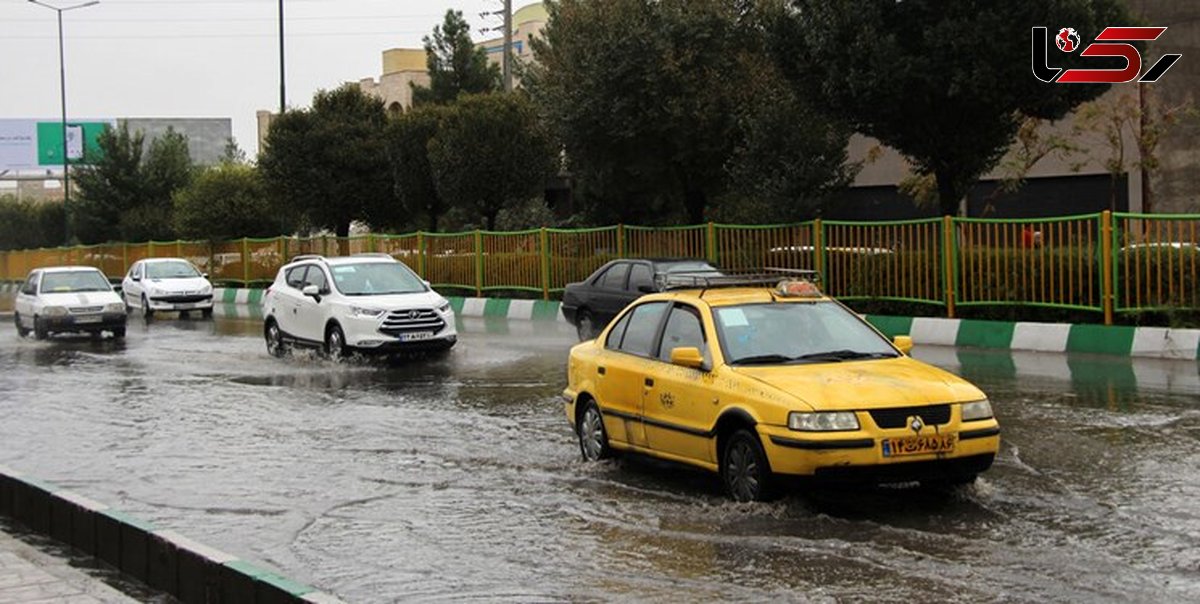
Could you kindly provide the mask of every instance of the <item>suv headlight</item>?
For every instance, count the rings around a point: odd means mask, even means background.
[[[104,312],[109,313],[120,313],[125,312],[125,308],[124,303],[119,302],[115,303],[110,303],[104,306]]]
[[[377,318],[385,312],[383,309],[377,309],[354,306],[350,306],[349,310],[355,317]]]
[[[993,417],[993,412],[989,400],[985,399],[980,401],[963,403],[961,411],[962,421],[974,421],[988,419]]]
[[[42,309],[42,314],[51,317],[59,317],[68,315],[66,308],[62,306],[47,306]]]
[[[854,431],[860,428],[855,412],[791,412],[788,417],[788,427],[793,430],[800,431]]]
[[[437,312],[441,314],[445,314],[451,311],[451,304],[447,301],[444,300],[441,305],[436,308]]]

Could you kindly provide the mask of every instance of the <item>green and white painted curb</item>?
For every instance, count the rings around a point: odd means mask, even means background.
[[[447,296],[457,316],[465,317],[486,318],[504,318],[517,320],[550,321],[566,322],[560,311],[561,302],[555,301],[463,297]],[[256,307],[261,306],[264,290],[260,289],[222,288],[214,288],[214,303],[219,306],[242,305]],[[228,312],[227,308],[225,316],[242,316],[241,311]]]
[[[232,555],[189,539],[172,530],[164,530],[79,494],[30,477],[14,469],[0,466],[0,515],[11,517],[33,530],[109,563],[121,571],[185,602],[286,602],[332,604],[342,602],[335,596],[281,576]]]
[[[901,317],[869,315],[867,319],[887,336],[910,335],[915,344],[1059,353],[1088,353],[1150,358],[1194,360],[1200,357],[1200,329],[1062,324],[912,317]]]
[[[12,282],[0,282],[0,294],[15,294],[19,289],[21,284]]]

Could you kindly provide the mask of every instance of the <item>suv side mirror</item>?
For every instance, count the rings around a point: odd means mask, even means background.
[[[201,274],[201,278],[207,279],[209,278],[209,274],[206,272],[202,273]]]
[[[671,363],[675,365],[696,369],[703,369],[704,363],[703,357],[699,349],[695,347],[676,347],[671,350],[670,359]]]
[[[318,304],[321,299],[321,292],[317,285],[310,284],[304,286],[301,291],[304,296],[310,297],[314,299]]]
[[[902,336],[895,336],[893,339],[893,343],[904,355],[910,355],[912,349],[914,345],[911,336],[904,335]]]

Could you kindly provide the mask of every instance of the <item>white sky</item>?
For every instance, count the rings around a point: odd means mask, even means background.
[[[278,110],[279,97],[278,0],[102,0],[99,5],[64,12],[68,118],[169,117],[232,117],[234,137],[252,158],[257,151],[255,110]],[[501,25],[500,17],[482,18],[479,13],[501,9],[502,0],[284,0],[287,104],[292,107],[308,106],[316,90],[334,88],[342,83],[380,75],[383,49],[419,46],[450,7],[463,11],[477,41],[495,36],[478,32],[481,28]],[[58,119],[60,111],[56,12],[23,0],[0,0],[0,118]],[[44,0],[49,4],[64,8],[84,0]],[[513,9],[530,2],[516,1]]]

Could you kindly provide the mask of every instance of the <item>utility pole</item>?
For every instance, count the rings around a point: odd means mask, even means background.
[[[284,113],[286,106],[285,71],[284,40],[284,5],[283,0],[278,0],[279,26],[279,49],[280,71],[280,116]]]
[[[503,83],[505,92],[511,92],[513,88],[512,59],[513,38],[512,9],[512,0],[504,0],[504,39],[503,62]]]

